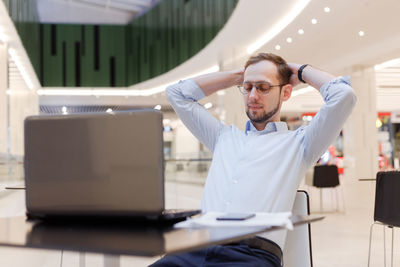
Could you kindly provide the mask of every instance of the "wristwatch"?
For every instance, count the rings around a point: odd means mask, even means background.
[[[305,64],[301,65],[297,73],[298,74],[298,78],[301,82],[306,83],[306,81],[304,81],[302,77],[302,73],[305,67],[306,67],[310,64]]]

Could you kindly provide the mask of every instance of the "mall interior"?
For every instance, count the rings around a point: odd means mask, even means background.
[[[318,164],[337,165],[340,185],[333,188],[318,188],[313,185],[313,167],[309,171],[299,187],[309,192],[311,214],[324,216],[323,220],[311,224],[312,256],[313,266],[323,267],[340,266],[356,267],[367,266],[370,240],[370,226],[374,221],[376,178],[378,172],[399,169],[400,145],[400,0],[355,0],[351,1],[309,0],[94,0],[0,0],[0,219],[25,216],[25,191],[15,188],[24,187],[24,120],[29,115],[70,114],[92,112],[103,113],[146,108],[159,110],[163,113],[165,176],[165,196],[166,208],[198,209],[212,156],[211,152],[193,136],[176,115],[166,98],[165,89],[170,84],[205,73],[242,68],[249,56],[261,52],[270,52],[280,55],[289,62],[311,65],[338,76],[349,76],[357,98],[356,105],[337,139],[321,158]],[[68,249],[60,250],[4,246],[9,235],[25,235],[17,226],[11,224],[0,230],[0,266],[147,266],[161,256],[112,255]],[[308,125],[324,102],[318,90],[303,84],[294,88],[291,98],[282,105],[281,120],[286,122],[290,131]],[[248,119],[244,111],[243,97],[235,86],[202,99],[200,103],[216,118],[228,125],[232,124],[243,130]],[[372,234],[370,266],[400,266],[400,236],[395,228],[377,225]]]

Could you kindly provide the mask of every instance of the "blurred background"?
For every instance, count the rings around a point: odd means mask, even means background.
[[[312,226],[314,266],[365,266],[367,261],[369,226],[373,221],[375,182],[370,180],[375,178],[377,171],[399,169],[400,152],[400,33],[398,29],[400,2],[396,0],[373,1],[369,0],[287,0],[283,1],[261,0],[64,0],[0,0],[0,216],[12,216],[23,215],[25,210],[23,192],[5,189],[11,186],[24,186],[23,162],[24,152],[23,127],[26,116],[40,114],[66,114],[86,112],[110,112],[129,109],[152,108],[161,110],[163,114],[167,204],[169,208],[198,208],[212,154],[184,126],[166,100],[164,90],[169,84],[204,73],[242,67],[249,56],[258,52],[270,52],[278,54],[290,62],[307,63],[337,75],[349,75],[358,98],[357,105],[337,139],[316,165],[337,165],[341,184],[335,189],[320,189],[313,186],[313,168],[309,171],[301,186],[311,194],[311,212],[326,215],[326,219]],[[318,91],[302,84],[295,89],[290,100],[283,105],[282,118],[292,130],[309,123],[324,102]],[[234,124],[243,130],[246,120],[242,96],[236,88],[230,88],[199,101],[209,112],[226,124]],[[58,266],[60,252],[39,250],[0,248],[8,256],[0,258],[1,266]],[[108,260],[102,255],[70,253],[64,257],[63,266],[101,266]],[[120,266],[140,266],[149,264],[153,259],[123,256],[113,261]],[[373,266],[382,266],[383,250],[375,249],[372,256]],[[375,246],[383,241],[383,233],[374,233]],[[395,254],[395,263],[400,264],[400,255]]]

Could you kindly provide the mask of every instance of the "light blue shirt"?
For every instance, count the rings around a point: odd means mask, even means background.
[[[356,102],[356,97],[347,77],[339,77],[323,85],[320,90],[325,102],[310,124],[293,131],[289,131],[286,122],[269,122],[263,131],[258,131],[249,120],[245,131],[241,131],[235,125],[227,126],[215,118],[201,105],[197,101],[205,96],[200,87],[192,80],[186,80],[170,86],[166,90],[167,96],[176,113],[195,137],[212,151],[213,158],[205,185],[201,205],[202,211],[239,212],[278,212],[291,211],[297,189],[308,168],[312,166],[334,141],[339,134],[345,121],[350,114]],[[286,232],[265,236],[277,243],[283,248]]]

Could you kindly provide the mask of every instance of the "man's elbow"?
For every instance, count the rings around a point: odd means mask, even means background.
[[[357,97],[353,88],[349,86],[346,86],[344,90],[343,100],[342,100],[344,104],[345,104],[353,108],[355,105],[357,101]]]
[[[176,85],[174,84],[172,85],[170,85],[166,87],[165,92],[167,99],[170,103],[171,103],[174,98],[175,95],[176,97],[177,91],[175,87]]]

